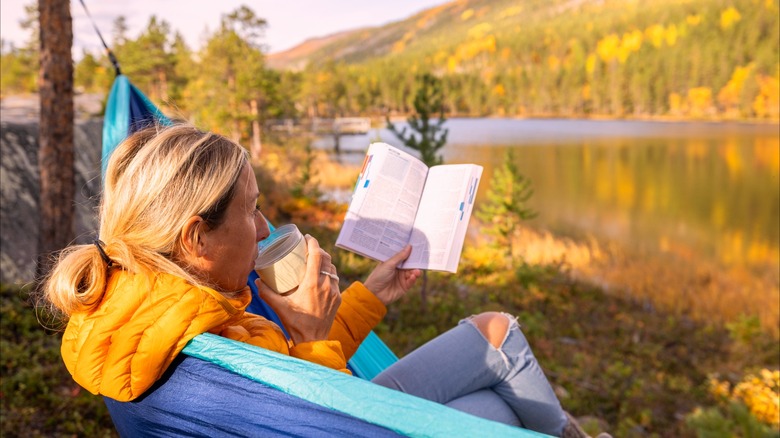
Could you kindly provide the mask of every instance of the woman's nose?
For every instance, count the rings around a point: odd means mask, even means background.
[[[266,239],[270,234],[270,229],[266,220],[264,216],[261,213],[257,215],[256,224],[256,242],[260,242],[262,240]]]

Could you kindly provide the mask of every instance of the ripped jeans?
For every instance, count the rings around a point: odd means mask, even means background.
[[[439,403],[484,418],[560,437],[567,420],[558,400],[532,352],[526,339],[513,316],[505,314],[510,322],[508,331],[500,349],[496,349],[483,335],[469,318],[464,319],[455,327],[423,345],[394,364],[373,379],[374,383]]]

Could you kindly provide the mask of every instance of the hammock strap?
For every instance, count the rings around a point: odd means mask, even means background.
[[[83,0],[79,0],[87,16],[91,23],[93,28],[96,32],[106,52],[109,59],[114,67],[116,76],[117,75],[118,77],[121,73],[120,67],[118,61],[113,53],[106,43],[103,37],[91,15],[88,10]]]

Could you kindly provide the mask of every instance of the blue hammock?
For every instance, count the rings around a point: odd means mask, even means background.
[[[118,432],[123,436],[317,436],[393,436],[397,435],[435,437],[472,436],[541,437],[545,435],[483,419],[413,396],[367,382],[399,358],[372,331],[347,364],[359,379],[322,366],[207,333],[195,337],[154,386],[138,399],[131,402],[118,402],[109,398],[104,398]],[[139,90],[124,75],[117,75],[107,102],[104,122],[102,155],[103,171],[112,152],[123,139],[140,128],[153,123],[170,125],[171,121]],[[277,314],[260,299],[254,284],[257,275],[253,272],[247,280],[254,296],[247,311],[267,317],[285,330]]]

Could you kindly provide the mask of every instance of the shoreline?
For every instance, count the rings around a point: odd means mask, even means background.
[[[746,119],[714,116],[710,117],[681,118],[668,115],[630,115],[618,116],[607,114],[580,114],[576,115],[558,114],[512,115],[499,115],[495,114],[483,115],[453,114],[449,115],[445,114],[446,120],[459,119],[534,120],[571,120],[625,122],[699,123],[726,124],[761,125],[780,126],[780,119]],[[80,116],[90,118],[100,118],[96,115],[100,110],[107,95],[100,93],[74,93],[74,108],[80,111]],[[39,99],[37,94],[14,94],[0,97],[0,113],[20,109],[37,111]],[[367,117],[371,119],[372,127],[385,126],[385,115],[374,114],[366,115],[357,115],[348,115],[344,117]],[[393,122],[404,122],[412,114],[395,114],[388,118]],[[8,107],[9,101],[16,104]],[[36,121],[36,118],[31,118],[26,121]],[[1,120],[7,121],[4,115]],[[164,104],[160,109],[165,109]]]

